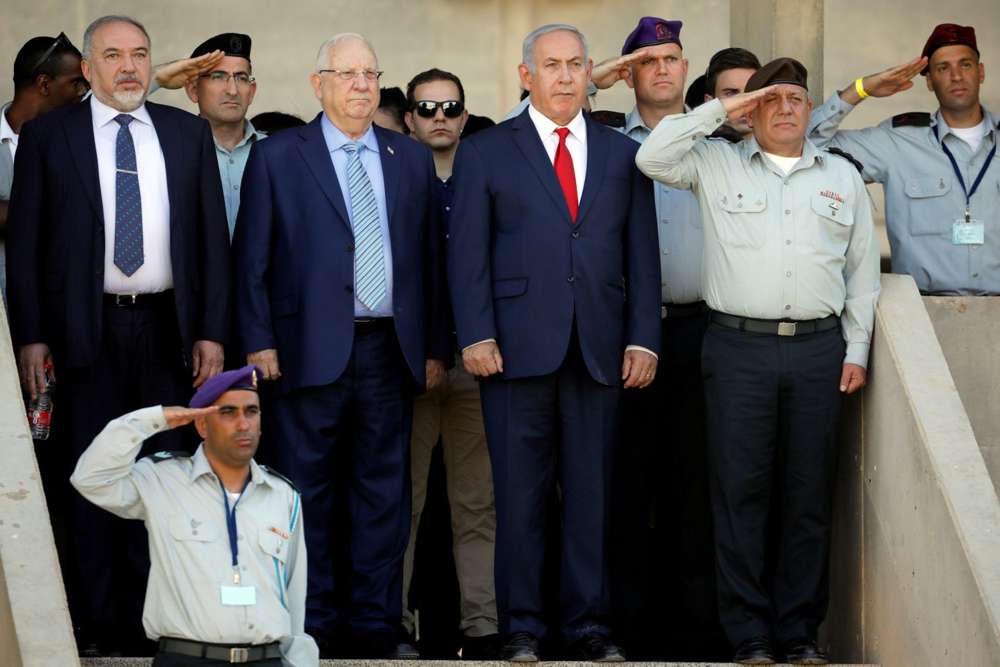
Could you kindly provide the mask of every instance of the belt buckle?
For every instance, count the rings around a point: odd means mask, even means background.
[[[115,305],[120,307],[128,305],[135,306],[137,297],[137,294],[115,294]]]
[[[779,322],[777,334],[780,336],[795,336],[796,334],[797,323],[793,322]]]
[[[661,320],[667,318],[668,308],[666,305],[661,305],[660,313],[661,317]]]
[[[231,647],[229,651],[229,663],[245,663],[249,662],[249,648],[245,647]]]

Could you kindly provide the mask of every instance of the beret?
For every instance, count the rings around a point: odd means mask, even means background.
[[[210,38],[195,48],[191,55],[192,58],[207,54],[217,50],[224,52],[226,56],[241,57],[250,60],[251,46],[251,39],[248,35],[237,33],[223,33]]]
[[[924,46],[922,56],[929,59],[933,52],[944,46],[953,45],[964,45],[971,48],[979,54],[974,27],[964,26],[949,23],[947,24],[940,24],[935,27]],[[926,75],[929,69],[928,65],[921,73]]]
[[[636,27],[626,39],[622,49],[621,55],[627,55],[643,47],[661,44],[672,43],[682,46],[680,40],[680,33],[683,21],[670,21],[655,17],[646,16],[640,19]]]
[[[257,391],[257,379],[260,372],[256,365],[251,364],[240,369],[223,372],[205,381],[190,400],[189,407],[194,408],[200,408],[213,405],[218,398],[227,391],[238,389],[243,390]]]
[[[750,92],[761,89],[774,84],[788,84],[797,85],[807,89],[807,69],[798,61],[792,58],[780,57],[766,64],[751,76],[745,87],[745,92]]]

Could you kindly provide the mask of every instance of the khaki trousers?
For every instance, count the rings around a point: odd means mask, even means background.
[[[453,538],[453,551],[461,597],[461,630],[466,636],[479,637],[497,633],[497,615],[494,580],[494,553],[496,522],[491,469],[483,423],[478,382],[465,371],[460,356],[441,387],[417,397],[414,407],[411,447],[412,515],[410,538],[404,560],[403,603],[403,626],[412,634],[415,620],[406,600],[413,574],[414,551],[420,519],[425,503],[432,452],[440,437],[442,442]]]

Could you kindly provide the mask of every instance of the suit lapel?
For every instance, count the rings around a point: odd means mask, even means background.
[[[553,166],[543,145],[534,124],[531,120],[527,109],[515,119],[512,124],[515,142],[567,223],[572,224],[568,207]]]
[[[316,180],[322,191],[349,230],[351,229],[350,219],[346,208],[345,197],[341,190],[321,126],[321,112],[313,121],[298,130],[302,142],[299,145],[299,150],[309,170]]]
[[[592,121],[588,114],[584,114],[585,121],[587,126],[587,160],[585,181],[576,222],[580,224],[584,221],[587,213],[592,206],[600,191],[606,168],[607,143],[608,139],[603,127]]]
[[[400,178],[400,158],[397,154],[399,149],[395,144],[394,132],[373,125],[379,149],[385,192],[387,217],[390,229],[392,228],[394,210],[398,195],[398,189]]]
[[[67,116],[65,127],[66,135],[72,157],[89,200],[98,219],[104,224],[103,206],[101,197],[97,157],[90,101],[79,102]]]
[[[183,225],[178,218],[179,212],[185,208],[178,199],[181,195],[178,178],[185,168],[185,157],[183,153],[183,143],[175,123],[171,123],[163,108],[154,103],[146,102],[146,108],[152,122],[163,155],[167,184],[167,190],[170,214],[169,219],[171,250],[183,247]],[[180,256],[176,253],[172,252],[172,257]]]

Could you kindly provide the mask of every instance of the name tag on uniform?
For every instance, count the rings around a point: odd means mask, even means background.
[[[256,591],[254,586],[224,585],[220,585],[221,599],[221,604],[225,606],[254,606],[256,603]]]
[[[967,222],[963,219],[958,219],[953,224],[952,241],[954,245],[984,245],[985,231],[984,225],[981,221],[975,220],[971,220]]]

